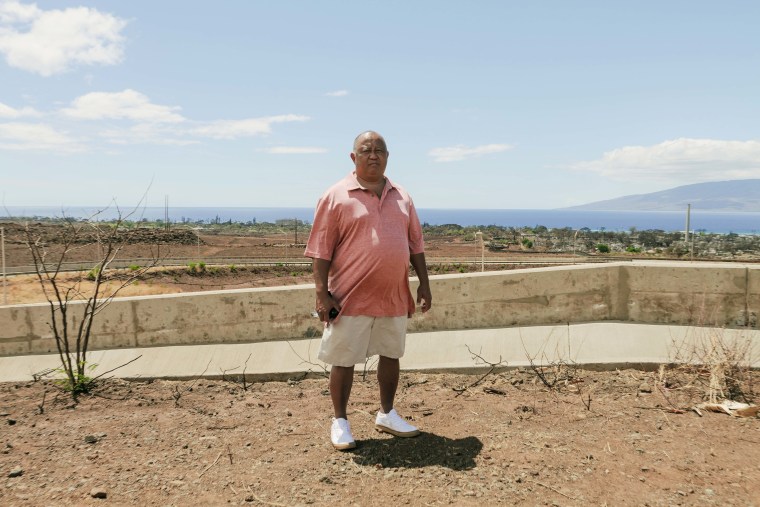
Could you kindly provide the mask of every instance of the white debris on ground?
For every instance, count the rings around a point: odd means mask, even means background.
[[[707,402],[699,404],[693,407],[694,411],[701,416],[700,410],[704,410],[714,412],[725,413],[734,417],[760,417],[760,406],[737,402],[732,400],[725,400],[720,403],[711,403]]]

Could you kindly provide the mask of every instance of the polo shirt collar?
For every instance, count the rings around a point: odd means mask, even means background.
[[[346,177],[347,181],[347,187],[349,191],[358,189],[365,190],[367,189],[360,184],[354,170]],[[395,186],[389,178],[385,175],[386,182],[386,186],[389,190],[395,188]]]

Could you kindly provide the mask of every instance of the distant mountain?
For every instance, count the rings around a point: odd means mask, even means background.
[[[619,211],[629,210],[636,211],[680,211],[686,209],[687,204],[691,204],[693,210],[718,211],[760,212],[760,179],[747,179],[726,181],[701,183],[681,186],[666,190],[647,194],[633,195],[571,207],[564,209]]]

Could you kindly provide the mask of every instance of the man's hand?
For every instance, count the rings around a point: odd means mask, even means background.
[[[330,320],[329,313],[330,315],[330,310],[334,308],[338,312],[340,312],[341,308],[340,304],[329,294],[319,294],[318,292],[315,303],[315,309],[321,322],[327,322]]]
[[[417,290],[417,305],[421,304],[421,308],[423,313],[427,312],[432,307],[432,297],[424,253],[410,254],[410,261],[419,281],[419,286]]]
[[[421,308],[423,313],[427,312],[431,308],[432,304],[432,296],[429,284],[427,283],[420,283],[420,284],[417,290],[417,302],[418,306],[421,302]]]
[[[330,319],[329,314],[331,309],[335,309],[340,313],[341,307],[337,300],[334,299],[327,289],[328,285],[328,275],[331,261],[324,259],[315,258],[313,261],[313,271],[315,283],[316,293],[315,310],[321,322],[328,322]]]

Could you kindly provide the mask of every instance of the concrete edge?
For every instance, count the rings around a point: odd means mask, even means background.
[[[718,337],[746,348],[747,365],[753,368],[760,368],[760,331],[607,322],[585,324],[412,333],[408,335],[405,355],[401,360],[402,371],[411,372],[435,372],[474,373],[487,371],[491,364],[501,364],[505,370],[536,365],[551,365],[560,361],[588,369],[610,369],[631,367],[644,370],[656,369],[660,364],[683,362],[677,356],[683,349],[706,343]],[[133,380],[167,379],[184,380],[199,378],[216,379],[244,375],[247,381],[284,380],[312,376],[323,376],[328,367],[316,359],[320,339],[313,338],[285,341],[232,344],[171,346],[93,351],[88,354],[89,363],[97,365],[92,376],[117,368],[109,376]],[[34,374],[59,366],[58,354],[36,355],[0,357],[0,382],[21,382],[33,380]],[[374,371],[373,360],[369,360],[367,370]],[[363,371],[365,365],[357,365],[357,372]],[[483,361],[472,354],[477,353]]]

